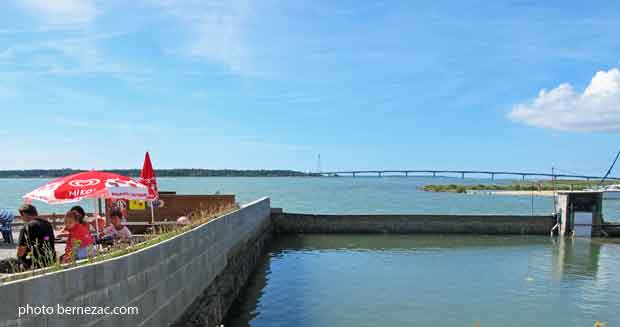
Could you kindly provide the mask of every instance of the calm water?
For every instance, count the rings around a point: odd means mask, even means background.
[[[442,178],[408,178],[388,177],[382,178],[366,177],[351,178],[345,177],[335,178],[162,178],[158,179],[161,190],[172,190],[182,193],[211,194],[216,192],[236,194],[239,202],[245,203],[264,196],[271,196],[273,207],[283,207],[286,211],[317,213],[368,213],[372,212],[393,213],[465,213],[469,212],[486,213],[517,213],[528,214],[532,212],[532,199],[528,196],[507,196],[471,195],[440,193],[429,193],[418,190],[422,185],[433,183],[463,183],[462,179]],[[0,179],[0,207],[15,208],[22,202],[21,196],[48,181],[47,179]],[[534,197],[534,212],[539,213],[550,213],[552,208],[552,200],[547,197]],[[40,205],[42,212],[62,211],[65,207],[52,207]],[[477,183],[482,181],[466,179],[467,183]],[[92,202],[86,201],[83,205],[90,207]]]
[[[232,311],[225,326],[241,327],[284,326],[308,327],[315,326],[473,326],[476,322],[483,326],[593,326],[595,320],[604,321],[609,326],[620,326],[620,245],[595,243],[585,240],[554,242],[549,237],[509,237],[393,235],[292,235],[276,240],[251,280],[238,305]]]
[[[435,193],[424,192],[419,189],[424,185],[433,183],[437,184],[466,183],[474,184],[491,182],[490,180],[464,179],[439,177],[435,178],[417,177],[389,177],[379,178],[373,177],[305,178],[159,178],[160,190],[173,190],[179,193],[211,194],[216,192],[236,194],[239,203],[246,203],[264,196],[271,196],[273,207],[281,207],[290,212],[319,213],[472,213],[539,214],[548,214],[552,212],[553,201],[551,197],[512,196],[498,195]],[[45,183],[47,179],[0,179],[0,208],[17,208],[22,201],[22,196],[37,187]],[[620,200],[605,204],[605,219],[612,221],[620,217]],[[62,212],[68,208],[64,206],[52,207],[38,204],[41,212]],[[89,209],[92,205],[91,200],[82,204]],[[509,183],[509,181],[496,181],[493,183]]]

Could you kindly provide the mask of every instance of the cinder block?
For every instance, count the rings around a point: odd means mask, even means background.
[[[130,302],[134,301],[140,298],[147,289],[147,282],[146,273],[142,272],[142,273],[137,274],[128,278],[128,287],[127,289],[129,301]]]
[[[11,283],[0,286],[1,293],[0,298],[0,322],[9,320],[16,319],[18,314],[18,307],[27,302],[22,302],[27,300],[21,298],[21,294],[28,294],[23,292],[22,288],[26,287],[25,283],[15,282],[11,282]]]
[[[96,265],[90,265],[80,266],[63,271],[65,275],[64,282],[64,288],[65,299],[67,300],[78,297],[85,292],[96,290],[96,280],[97,276],[96,271]]]

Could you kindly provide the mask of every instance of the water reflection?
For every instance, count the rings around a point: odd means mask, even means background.
[[[465,235],[438,235],[374,234],[342,234],[338,235],[330,234],[293,234],[280,237],[271,250],[277,253],[284,252],[307,251],[305,252],[318,251],[350,250],[357,251],[408,251],[442,249],[452,249],[476,247],[504,247],[546,245],[550,242],[548,237],[542,236],[521,236]]]
[[[249,327],[249,322],[259,315],[260,309],[258,301],[251,301],[239,302],[239,299],[249,298],[252,299],[258,299],[262,296],[267,285],[269,276],[271,272],[271,256],[262,256],[258,263],[255,271],[248,281],[246,285],[240,294],[228,313],[226,317],[235,317],[236,320],[240,322],[246,322],[241,324]],[[230,325],[229,321],[225,321],[223,326],[228,326]]]
[[[554,251],[554,260],[553,271],[555,279],[571,279],[596,278],[599,266],[599,258],[601,250],[601,243],[587,238],[559,238],[553,239]]]

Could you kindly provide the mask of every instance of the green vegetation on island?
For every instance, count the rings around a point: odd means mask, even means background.
[[[158,177],[269,177],[312,176],[312,174],[291,170],[246,170],[224,169],[156,169],[155,172]],[[42,169],[20,170],[0,170],[0,178],[52,178],[64,176],[87,170],[70,169]],[[106,171],[132,177],[137,177],[140,173],[140,169],[110,169]]]
[[[539,181],[515,182],[508,184],[432,184],[423,186],[423,190],[429,192],[442,192],[465,193],[469,191],[543,191],[566,190],[573,190],[578,191],[596,187],[599,185],[599,181],[573,180],[557,180],[554,182],[550,180],[541,180]],[[602,184],[607,185],[618,183],[618,181],[606,181]]]

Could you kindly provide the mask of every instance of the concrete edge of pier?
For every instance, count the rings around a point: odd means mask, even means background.
[[[450,234],[533,235],[548,235],[557,220],[551,215],[475,215],[441,214],[346,214],[339,215],[329,214],[312,214],[290,213],[274,210],[271,215],[275,233],[400,233],[404,234],[421,233]]]

